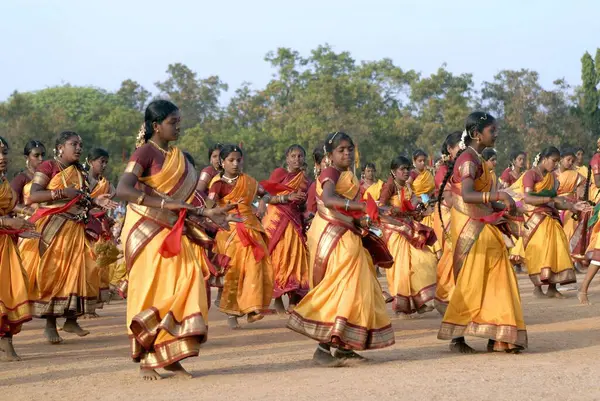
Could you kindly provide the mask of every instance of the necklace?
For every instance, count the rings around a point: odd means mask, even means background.
[[[229,184],[233,184],[239,177],[239,175],[235,177],[229,178],[223,175],[221,178],[224,181]]]
[[[169,154],[167,153],[172,149],[167,150],[163,149],[163,148],[153,141],[152,140],[148,140],[148,142],[160,151],[165,155]]]
[[[65,165],[57,158],[59,157],[54,157],[54,159],[57,163],[60,171],[61,177],[64,187],[64,188],[68,188],[69,186],[66,181],[65,175],[64,172],[65,168],[66,168],[70,167]],[[86,188],[84,187],[83,176],[82,172],[76,167],[78,177],[79,185],[78,189],[85,192]]]
[[[482,156],[476,149],[469,145],[469,148],[473,150],[477,155],[478,157],[482,157]]]

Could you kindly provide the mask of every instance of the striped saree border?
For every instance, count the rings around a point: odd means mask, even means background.
[[[558,273],[553,272],[550,267],[545,267],[541,269],[540,274],[528,275],[533,284],[538,287],[543,285],[554,284],[559,284],[564,285],[574,283],[576,283],[576,273],[572,267],[562,271]]]
[[[527,330],[519,330],[516,326],[508,325],[499,325],[471,322],[465,326],[446,322],[442,322],[437,338],[441,340],[451,340],[459,337],[470,336],[491,339],[495,341],[511,344],[524,348],[527,348],[528,343]]]
[[[424,288],[417,292],[417,294],[409,296],[405,296],[400,294],[395,295],[394,298],[392,308],[394,312],[400,313],[411,314],[415,312],[424,305],[428,302],[432,301],[435,297],[436,284],[432,284]]]

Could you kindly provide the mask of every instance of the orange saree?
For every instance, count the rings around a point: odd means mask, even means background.
[[[255,179],[245,174],[241,174],[233,186],[227,188],[217,175],[213,181],[209,190],[209,198],[218,201],[219,205],[236,204],[238,208],[234,209],[229,213],[237,214],[246,219],[243,223],[230,223],[230,231],[221,230],[217,233],[216,240],[217,253],[230,257],[229,269],[224,277],[223,294],[218,308],[226,314],[234,316],[242,316],[251,313],[259,313],[269,308],[273,292],[273,271],[268,253],[267,238],[261,223],[252,210],[252,203],[257,195],[258,183]]]
[[[291,203],[269,205],[267,212],[262,222],[268,238],[268,249],[274,271],[274,283],[273,298],[278,298],[285,294],[294,294],[301,298],[309,291],[308,270],[308,252],[301,208],[303,204]],[[281,184],[289,188],[271,191],[271,195],[287,195],[293,192],[301,191],[307,193],[309,182],[304,173],[300,172],[296,174],[288,173],[284,168],[278,168],[271,175],[268,182],[276,184]]]
[[[27,288],[27,277],[19,256],[15,240],[12,235],[14,233],[10,230],[0,228],[0,338],[6,334],[10,334],[14,335],[20,332],[22,324],[32,319]],[[18,199],[18,195],[14,192],[6,179],[0,177],[0,216],[5,216],[12,211]]]
[[[577,260],[584,259],[589,240],[588,226],[588,222],[592,212],[585,212],[578,215],[576,219],[573,218],[573,213],[569,211],[562,211],[561,217],[565,234],[569,242],[569,250],[573,258]],[[567,170],[558,174],[557,178],[559,183],[558,195],[566,198],[570,201],[575,202],[579,200],[578,192],[582,191],[585,184],[586,178],[580,174],[577,170]]]
[[[448,182],[445,188],[445,192],[441,201],[441,212],[436,208],[433,215],[433,227],[438,244],[442,247],[442,254],[437,264],[436,277],[436,285],[434,301],[434,305],[436,309],[440,314],[444,315],[448,304],[455,286],[454,276],[452,262],[452,242],[449,233],[449,229],[451,226],[451,216],[452,192],[449,190],[452,183]],[[448,166],[444,164],[440,167],[435,176],[436,190],[439,191],[444,178],[448,170]]]
[[[99,277],[90,245],[85,233],[85,223],[88,213],[88,208],[76,203],[63,213],[46,215],[35,222],[36,229],[41,235],[40,239],[25,240],[21,245],[20,252],[29,280],[29,295],[33,305],[33,312],[35,317],[56,316],[76,316],[94,312],[98,295]],[[69,187],[87,191],[86,177],[75,164],[63,169],[55,160],[49,160],[40,164],[34,177],[33,182],[48,190],[63,189]],[[70,202],[65,199],[41,204],[39,211],[66,207]]]
[[[359,196],[359,181],[351,172],[347,171],[341,173],[331,167],[322,171],[316,186],[318,209],[308,233],[308,242],[310,261],[310,276],[311,290],[296,307],[290,316],[287,327],[294,331],[320,342],[336,345],[355,350],[383,348],[394,344],[394,334],[386,309],[381,287],[377,279],[372,257],[364,246],[363,235],[369,235],[363,230],[357,229],[351,217],[347,216],[336,210],[326,208],[321,200],[323,182],[329,180],[334,183],[337,195],[354,201]],[[388,267],[392,264],[377,263],[383,267]]]
[[[492,182],[489,172],[484,166],[484,159],[468,148],[456,160],[452,182],[453,201],[452,210],[451,238],[453,245],[453,265],[456,284],[448,305],[437,338],[448,340],[468,335],[486,338],[494,341],[494,350],[527,348],[527,335],[516,276],[512,268],[502,233],[498,226],[503,221],[495,217],[491,204],[470,204],[463,201],[461,183],[463,179],[470,178],[474,180],[474,190],[478,192],[489,192]]]
[[[163,367],[191,356],[198,356],[200,344],[206,341],[208,308],[203,273],[203,260],[199,260],[187,236],[182,236],[174,241],[180,250],[172,250],[169,257],[163,256],[165,245],[173,239],[170,235],[180,215],[170,210],[148,207],[129,203],[121,235],[128,274],[127,303],[127,325],[131,346],[131,357],[145,369],[153,369]],[[125,171],[137,175],[141,189],[152,195],[191,203],[198,177],[194,168],[179,149],[171,148],[164,156],[149,143],[135,150]]]

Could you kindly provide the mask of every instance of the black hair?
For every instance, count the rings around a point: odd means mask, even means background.
[[[575,153],[577,153],[581,151],[584,155],[585,153],[585,149],[582,147],[578,147],[576,148],[575,149]]]
[[[7,149],[11,149],[10,148],[7,141],[2,137],[0,135],[0,143],[2,143],[3,147],[6,147]]]
[[[55,144],[55,152],[58,153],[58,146],[60,145],[64,145],[70,138],[75,136],[79,136],[76,132],[72,131],[64,131],[60,133],[56,139]]]
[[[342,141],[347,141],[353,146],[355,145],[350,136],[343,132],[335,132],[327,135],[325,142],[325,149],[327,153],[331,153],[334,149],[338,147]]]
[[[90,162],[98,159],[102,157],[110,158],[109,153],[107,150],[100,148],[92,148],[89,152],[87,157],[87,161]]]
[[[448,150],[448,147],[455,147],[460,141],[462,133],[461,131],[454,131],[446,136],[446,138],[442,144],[441,149],[441,154],[446,156],[450,156],[450,154]]]
[[[33,140],[29,140],[26,144],[24,148],[24,155],[27,156],[36,148],[41,148],[46,153],[46,149],[44,145],[41,141]]]
[[[377,170],[375,164],[371,162],[366,162],[362,169],[363,173],[367,168],[370,168],[376,171]]]
[[[576,156],[576,150],[573,148],[562,148],[560,152],[560,157],[563,158],[569,156],[577,157]]]
[[[418,157],[423,156],[426,158],[428,157],[427,153],[423,150],[422,149],[418,149],[414,151],[412,155],[413,160],[416,160]]]
[[[189,153],[185,151],[183,151],[183,153],[188,162],[190,162],[195,169],[196,165],[196,164],[194,159],[192,155]]]
[[[454,166],[456,161],[466,148],[476,136],[477,133],[481,133],[485,128],[494,124],[496,120],[493,116],[487,113],[479,111],[475,111],[466,118],[465,127],[466,134],[463,138],[461,133],[461,140],[464,140],[465,149],[460,149],[454,160],[450,161],[448,164],[448,169],[440,187],[438,197],[438,211],[443,230],[446,231],[446,227],[444,225],[441,209],[443,197],[444,189],[449,179],[453,175]]]
[[[146,142],[153,136],[154,132],[153,123],[161,123],[170,115],[175,112],[179,110],[177,106],[173,103],[167,100],[155,100],[150,103],[147,107],[145,111],[144,122],[145,131],[144,140]]]
[[[485,161],[489,161],[492,157],[497,156],[497,153],[495,149],[493,148],[488,147],[483,150],[482,155]]]
[[[548,146],[541,151],[539,155],[539,161],[540,161],[549,157],[556,156],[561,157],[561,153],[560,153],[559,149],[553,146]]]
[[[286,151],[285,154],[286,158],[292,151],[297,150],[298,150],[302,152],[304,156],[306,156],[306,152],[304,148],[300,145],[298,144],[294,144],[290,146],[289,146]]]
[[[397,156],[391,161],[390,166],[390,170],[393,171],[403,166],[409,167],[409,169],[412,165],[411,161],[406,157],[404,156]]]
[[[317,147],[315,147],[312,153],[314,161],[316,164],[320,164],[325,156],[324,151],[324,143],[320,143]]]
[[[224,144],[220,152],[220,159],[223,160],[232,153],[235,152],[239,152],[243,157],[243,153],[242,150],[238,145],[226,144],[225,146]]]
[[[520,150],[514,150],[510,152],[509,159],[510,163],[509,167],[514,167],[514,163],[519,156],[521,155],[525,156],[526,154],[524,151]]]
[[[209,162],[212,155],[215,152],[213,151],[219,150],[219,154],[223,147],[224,146],[220,143],[217,143],[209,147],[208,152],[208,156]]]

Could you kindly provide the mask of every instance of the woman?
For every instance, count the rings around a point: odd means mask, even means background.
[[[369,195],[375,200],[377,200],[380,198],[381,190],[383,186],[383,181],[376,178],[376,173],[377,173],[375,164],[370,162],[365,164],[362,171],[362,175],[360,183],[361,199],[366,200]]]
[[[493,147],[497,137],[496,121],[490,114],[476,111],[467,117],[460,144],[461,150],[457,155],[456,161],[450,163],[449,170],[440,188],[442,194],[450,179],[453,198],[450,229],[453,247],[453,263],[456,285],[451,297],[438,334],[439,339],[451,340],[450,351],[461,353],[475,352],[465,341],[464,335],[488,338],[488,351],[518,352],[527,347],[527,335],[522,312],[520,296],[516,277],[511,267],[500,227],[506,205],[512,213],[516,209],[513,199],[505,192],[491,191],[492,180],[481,154],[486,147]]]
[[[437,259],[427,246],[435,243],[435,235],[432,229],[417,222],[423,209],[423,204],[406,183],[410,173],[411,163],[407,158],[400,156],[392,160],[390,167],[391,175],[384,186],[381,194],[380,205],[391,207],[390,217],[382,217],[381,225],[384,239],[395,263],[387,272],[388,288],[393,297],[392,309],[397,314],[405,318],[416,312],[420,314],[434,310],[431,304],[435,296]]]
[[[462,133],[459,131],[455,131],[447,136],[441,147],[442,163],[434,176],[438,200],[438,209],[434,214],[434,231],[438,242],[442,248],[442,255],[439,260],[437,266],[437,274],[434,306],[439,313],[443,316],[455,286],[452,262],[452,244],[450,236],[444,229],[442,225],[443,220],[448,228],[451,224],[452,191],[448,190],[440,194],[441,185],[449,169],[450,163],[455,160],[456,155],[459,150],[459,145]]]
[[[525,260],[530,278],[534,285],[534,296],[539,297],[544,296],[541,285],[548,285],[547,297],[563,298],[562,294],[556,289],[557,284],[567,284],[577,282],[570,255],[568,241],[561,224],[558,210],[568,210],[574,213],[584,211],[585,205],[581,203],[573,204],[565,199],[557,196],[558,183],[553,172],[560,159],[560,153],[557,148],[550,146],[537,155],[533,163],[533,168],[527,171],[522,178],[521,188],[526,214],[522,235]]]
[[[313,155],[314,165],[313,169],[315,180],[311,183],[307,192],[306,210],[305,215],[305,220],[308,227],[313,218],[317,211],[316,184],[322,170],[328,167],[325,165],[324,143],[320,143],[313,151]]]
[[[482,151],[482,156],[485,162],[485,165],[489,172],[492,180],[492,190],[498,189],[498,179],[495,170],[497,163],[497,153],[495,149],[491,148],[487,148]]]
[[[513,185],[521,176],[525,168],[526,154],[525,152],[519,150],[513,151],[510,155],[510,163],[509,167],[504,170],[499,178],[499,183],[501,188],[507,188]]]
[[[5,139],[0,136],[0,361],[17,361],[21,360],[14,349],[12,341],[14,336],[20,332],[22,324],[32,319],[27,290],[27,278],[12,235],[27,232],[31,233],[35,228],[33,224],[21,218],[8,216],[19,200],[16,192],[12,190],[11,186],[5,176],[8,166],[8,156],[9,146]]]
[[[110,200],[110,195],[106,194],[94,198],[90,197],[87,173],[79,162],[83,146],[82,140],[74,131],[64,131],[58,137],[55,144],[55,156],[53,160],[44,161],[38,166],[32,182],[29,200],[41,206],[30,220],[36,224],[36,230],[42,236],[26,247],[22,243],[21,256],[29,278],[29,295],[32,302],[34,316],[46,319],[45,337],[52,344],[59,344],[63,340],[58,334],[55,320],[59,317],[67,318],[62,330],[82,337],[90,333],[82,329],[76,320],[79,316],[89,313],[94,313],[98,296],[99,276],[86,233],[85,223],[89,217],[90,208],[113,208],[117,205]]]
[[[560,166],[554,172],[559,184],[558,191],[558,195],[573,203],[583,200],[586,182],[586,177],[581,175],[578,171],[573,168],[576,155],[573,149],[568,148],[561,150]],[[561,219],[566,237],[569,243],[569,251],[572,257],[576,261],[581,261],[585,258],[585,254],[588,243],[587,227],[589,218],[591,213],[580,213],[576,215],[569,211],[565,211],[561,213]],[[578,262],[575,267],[577,268]]]
[[[196,171],[178,148],[168,145],[179,137],[181,118],[177,106],[167,100],[155,100],[148,105],[145,112],[145,121],[138,135],[136,148],[117,186],[117,198],[129,202],[121,235],[128,272],[127,324],[131,345],[131,355],[133,360],[140,363],[140,376],[145,380],[155,380],[163,378],[154,369],[161,368],[184,377],[192,376],[179,363],[185,358],[198,355],[200,344],[206,341],[208,308],[203,275],[203,261],[198,259],[187,236],[194,231],[189,227],[189,219],[201,216],[208,217],[222,225],[225,221],[225,212],[230,208],[202,209],[191,205],[198,178]],[[187,235],[182,236],[184,225]]]
[[[584,158],[585,152],[584,148],[580,147],[578,147],[575,151],[575,159],[574,166],[578,173],[584,177],[587,177],[588,173],[588,167],[584,162]]]
[[[32,208],[29,212],[24,209],[29,205],[29,197],[32,181],[36,170],[39,164],[43,162],[46,154],[46,149],[42,142],[35,140],[31,140],[25,145],[23,154],[25,158],[26,168],[15,176],[11,182],[11,186],[18,196],[18,202],[14,212],[30,215],[34,212]]]
[[[115,245],[111,231],[111,227],[115,222],[101,210],[94,210],[92,213],[94,219],[88,226],[88,234],[92,233],[97,234],[91,239],[94,243],[94,251],[99,278],[98,303],[96,308],[102,308],[104,302],[108,302],[110,291],[110,265],[116,262],[119,252]],[[88,154],[86,161],[88,168],[88,175],[90,194],[91,198],[96,198],[102,195],[108,195],[112,198],[116,192],[114,186],[104,177],[104,173],[108,165],[109,157],[109,153],[105,150],[101,148],[92,148]],[[89,317],[98,317],[95,313],[86,316]]]
[[[268,181],[260,183],[272,196],[269,201],[269,206],[262,223],[268,238],[268,249],[274,271],[273,298],[275,298],[275,309],[280,313],[285,313],[282,297],[286,293],[289,298],[289,306],[288,311],[292,310],[299,301],[309,291],[308,272],[308,254],[304,229],[303,212],[306,201],[306,195],[310,183],[302,169],[305,161],[305,150],[299,145],[292,145],[286,151],[286,157],[285,168],[278,168],[273,171]]]
[[[326,159],[332,164],[321,172],[316,187],[318,211],[308,232],[308,243],[311,269],[310,274],[311,291],[300,302],[291,314],[287,327],[319,342],[313,358],[317,364],[325,366],[339,366],[347,360],[363,360],[353,351],[387,347],[394,344],[394,333],[386,310],[381,288],[375,274],[374,261],[383,267],[383,261],[373,260],[363,245],[363,236],[377,240],[373,235],[367,235],[371,219],[365,216],[366,204],[359,201],[359,182],[350,169],[353,163],[354,144],[349,136],[344,133],[337,132],[328,135],[325,144]],[[331,347],[337,348],[332,356]],[[392,265],[389,257],[386,266]],[[383,251],[385,246],[381,243]]]
[[[211,182],[214,178],[219,172],[220,152],[223,146],[222,144],[218,143],[209,148],[208,152],[209,160],[209,165],[201,171],[197,187],[197,189],[202,197],[206,198],[208,194],[208,189]]]
[[[253,323],[264,318],[263,311],[267,310],[270,304],[273,292],[273,272],[268,252],[267,237],[259,219],[254,213],[252,205],[257,195],[261,197],[258,215],[262,217],[270,197],[254,178],[242,173],[242,149],[234,145],[224,145],[220,154],[222,173],[215,177],[209,189],[209,199],[223,206],[231,204],[234,208],[230,213],[244,219],[243,223],[231,224],[231,232],[219,231],[216,237],[217,253],[230,257],[230,265],[224,279],[223,296],[219,304],[219,309],[228,315],[228,326],[233,329],[239,329],[238,318],[247,314],[247,323]]]
[[[429,203],[435,193],[435,183],[434,176],[427,167],[428,156],[422,149],[417,149],[412,155],[414,170],[411,171],[408,183],[411,187],[415,195],[421,198],[423,202],[427,207],[422,219],[421,223],[428,227],[433,228],[433,208],[429,207]],[[433,251],[437,258],[441,258],[442,250],[441,246],[437,240],[430,248]]]

